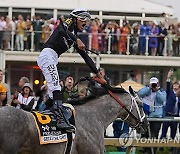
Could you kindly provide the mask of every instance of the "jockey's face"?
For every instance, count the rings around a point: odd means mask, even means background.
[[[86,26],[87,21],[83,21],[77,18],[77,27],[79,31],[83,31],[85,24]]]

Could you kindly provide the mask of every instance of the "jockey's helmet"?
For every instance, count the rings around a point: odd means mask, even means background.
[[[70,14],[71,16],[78,19],[82,21],[87,21],[91,19],[91,15],[90,14],[86,9],[82,8],[76,8],[78,9],[74,9]]]

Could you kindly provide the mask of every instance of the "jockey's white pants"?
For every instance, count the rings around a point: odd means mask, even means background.
[[[59,80],[59,76],[57,68],[58,60],[58,56],[57,54],[53,49],[49,48],[44,48],[41,52],[39,56],[37,61],[38,65],[42,71],[43,74],[47,83],[49,97],[52,99],[53,99],[53,91],[57,90],[61,90],[61,88]]]

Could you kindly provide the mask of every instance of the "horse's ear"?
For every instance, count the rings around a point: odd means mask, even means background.
[[[135,95],[134,92],[133,88],[130,86],[129,85],[129,90],[130,94],[134,96]]]

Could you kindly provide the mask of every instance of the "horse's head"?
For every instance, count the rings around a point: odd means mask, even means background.
[[[146,116],[143,110],[142,102],[138,95],[137,94],[132,88],[133,87],[129,86],[129,92],[131,99],[131,105],[130,103],[127,107],[130,112],[129,114],[126,110],[124,113],[124,118],[120,118],[124,121],[127,121],[130,127],[134,128],[136,129],[138,133],[145,133],[147,130],[147,128],[149,124],[147,120]]]

